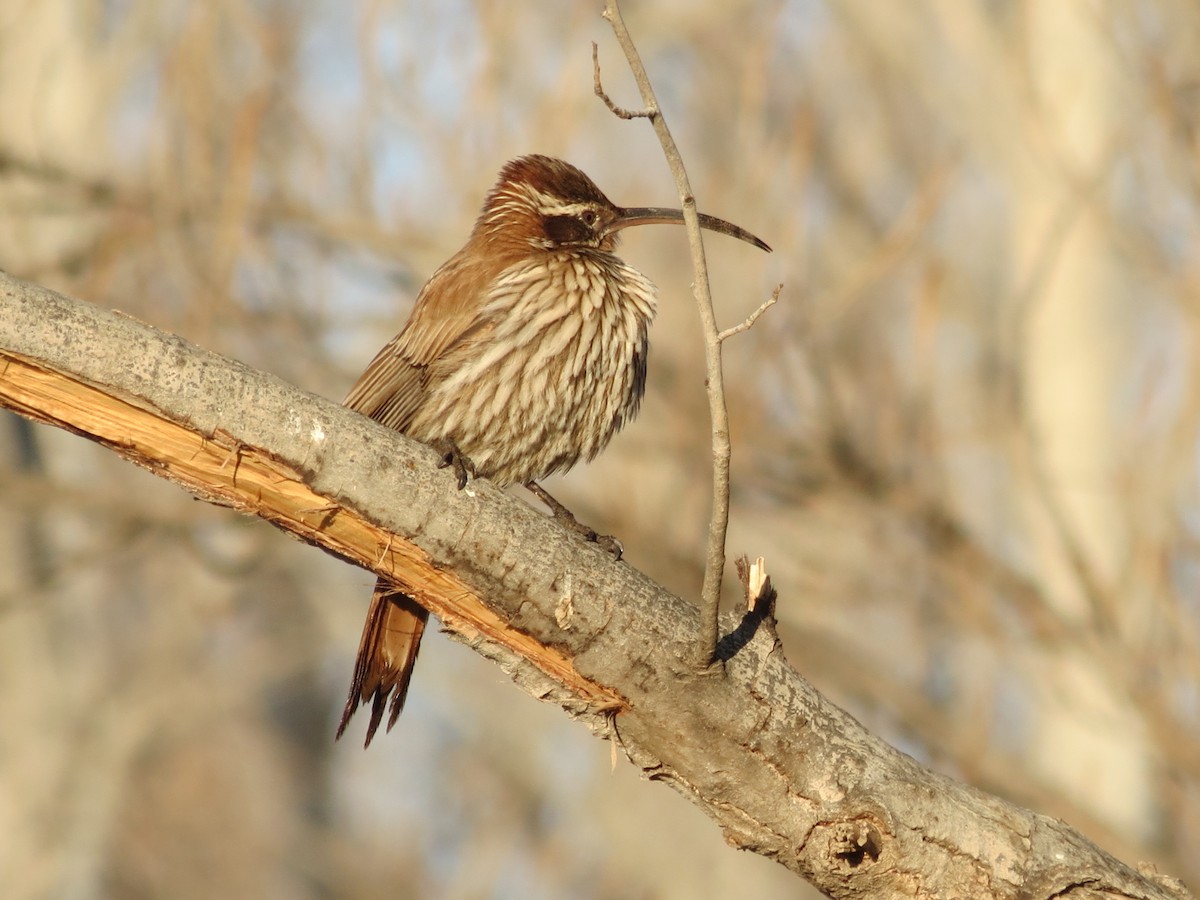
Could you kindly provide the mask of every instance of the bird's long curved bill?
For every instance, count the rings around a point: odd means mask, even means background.
[[[668,208],[628,208],[622,210],[621,215],[610,226],[609,231],[615,231],[631,226],[647,224],[682,224],[684,220],[682,211]],[[698,213],[699,224],[702,228],[734,237],[751,244],[767,252],[771,252],[771,247],[755,235],[727,221],[702,213]]]

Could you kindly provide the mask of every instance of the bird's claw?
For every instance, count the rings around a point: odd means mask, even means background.
[[[444,454],[438,464],[439,469],[452,467],[456,477],[458,490],[464,489],[469,479],[478,476],[473,461],[462,453],[454,442],[448,441],[435,447]]]
[[[621,560],[623,553],[623,545],[616,537],[609,535],[600,535],[593,531],[588,539],[595,542],[598,546],[612,554],[615,560]]]
[[[623,545],[619,540],[610,535],[601,534],[580,522],[566,508],[553,510],[553,517],[563,525],[581,536],[585,541],[595,544],[613,555],[614,559],[619,561],[623,554]]]
[[[578,534],[586,541],[596,544],[613,555],[616,560],[621,560],[623,553],[623,546],[619,540],[609,535],[603,535],[579,522],[571,511],[557,500],[538,484],[532,481],[526,483],[525,487],[542,501],[551,511],[553,518],[568,529]]]

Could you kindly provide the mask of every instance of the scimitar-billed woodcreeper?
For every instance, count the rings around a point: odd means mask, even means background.
[[[620,544],[584,528],[535,482],[597,455],[619,429],[636,415],[646,386],[648,330],[656,310],[655,287],[615,254],[619,231],[633,225],[683,222],[679,209],[618,208],[578,168],[557,159],[532,154],[506,163],[488,196],[465,246],[436,271],[420,292],[406,325],[376,356],[345,399],[345,405],[443,453],[443,466],[454,466],[461,490],[469,475],[486,477],[498,486],[524,485],[548,505],[564,524],[620,554]],[[380,578],[372,596],[338,737],[360,704],[372,704],[365,745],[371,742],[390,699],[389,730],[403,707],[428,614],[424,608]],[[701,213],[700,227],[736,237],[769,252],[767,244],[735,225]]]

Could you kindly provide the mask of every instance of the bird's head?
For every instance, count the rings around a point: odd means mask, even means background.
[[[504,166],[486,200],[475,230],[493,240],[546,250],[589,248],[610,252],[615,249],[619,231],[629,226],[656,223],[682,224],[684,216],[680,210],[664,208],[622,208],[612,203],[585,173],[564,161],[540,155],[529,155],[512,160]],[[715,217],[698,214],[701,227],[738,238],[769,252],[770,246],[740,227]]]

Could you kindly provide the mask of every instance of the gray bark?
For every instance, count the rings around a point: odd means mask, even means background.
[[[460,493],[451,473],[436,470],[434,453],[321,397],[117,314],[0,275],[0,405],[14,406],[4,374],[11,360],[28,359],[149,409],[200,434],[265,450],[335,508],[350,510],[427,554],[430,571],[452,573],[502,620],[569,660],[579,674],[621,702],[606,705],[553,677],[511,648],[472,630],[466,640],[513,675],[525,691],[558,704],[600,736],[613,740],[649,779],[667,782],[715,820],[730,845],[767,855],[834,897],[1187,897],[1170,879],[1140,874],[1110,856],[1063,823],[1026,810],[930,770],[873,735],[822,696],[787,662],[767,620],[739,647],[720,674],[699,674],[689,666],[701,631],[696,608],[482,480]],[[302,533],[303,538],[355,559],[319,531]],[[413,588],[395,568],[380,564],[371,568]],[[231,501],[227,491],[191,486],[204,496]],[[743,624],[737,614],[722,618],[723,634]]]

